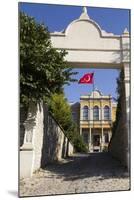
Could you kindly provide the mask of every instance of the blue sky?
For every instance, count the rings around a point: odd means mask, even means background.
[[[79,18],[80,15],[82,11],[82,7],[74,6],[53,5],[32,3],[21,3],[20,2],[19,7],[20,10],[25,12],[26,13],[30,16],[34,17],[37,22],[45,24],[50,32],[59,31],[60,31],[66,28],[70,22],[78,18]],[[125,9],[100,8],[87,7],[87,11],[90,18],[97,22],[100,27],[104,30],[108,32],[111,32],[118,35],[122,34],[124,30],[127,27],[129,31],[130,28],[129,25],[129,10]],[[107,69],[74,69],[74,71],[78,71],[79,72],[76,78],[79,79],[81,78],[83,74],[94,71],[95,76],[94,81],[95,79],[95,87],[102,91],[103,94],[106,95],[110,94],[114,97],[116,97],[116,80],[118,76],[119,72],[118,70]],[[65,94],[69,102],[70,101],[79,101],[80,95],[83,94],[87,94],[92,91],[92,85],[87,84],[87,85],[80,84],[76,83],[74,83],[69,86],[65,86],[64,88]]]
[[[94,87],[95,89],[99,89],[104,95],[111,95],[116,98],[116,80],[119,74],[119,70],[101,69],[76,69],[72,70],[75,71],[80,72],[74,77],[78,80],[85,74],[90,72],[94,72]],[[70,86],[65,86],[64,89],[67,99],[68,97],[69,102],[72,102],[79,101],[80,95],[87,94],[89,94],[93,89],[93,84],[78,84],[76,81],[75,83],[71,83]]]

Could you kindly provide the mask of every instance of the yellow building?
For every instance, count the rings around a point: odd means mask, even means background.
[[[89,152],[101,152],[107,149],[110,140],[112,135],[112,130],[111,132],[113,121],[115,121],[116,109],[116,103],[112,101],[112,97],[111,95],[105,96],[98,90],[93,90],[95,91],[88,95],[84,95],[80,97],[80,121],[79,125],[80,129],[80,134],[82,135],[83,139],[87,146],[89,150]]]

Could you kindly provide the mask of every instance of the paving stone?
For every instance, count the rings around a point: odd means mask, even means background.
[[[122,167],[118,161],[113,159],[108,153],[93,153],[91,154],[75,154],[74,156],[55,164],[49,165],[43,170],[42,169],[34,174],[33,177],[29,178],[22,179],[20,182],[20,196],[30,196],[45,195],[64,194],[77,193],[92,192],[129,190],[130,188],[130,180],[127,172],[124,167]]]

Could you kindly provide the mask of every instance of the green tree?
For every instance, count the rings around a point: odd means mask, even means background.
[[[120,119],[122,114],[120,113],[122,112],[121,105],[121,99],[125,97],[122,97],[122,93],[123,94],[122,92],[123,88],[122,90],[123,83],[122,85],[124,78],[124,73],[122,69],[120,72],[119,78],[118,76],[117,81],[117,86],[116,90],[117,94],[117,106],[116,115],[116,119],[114,123],[113,124],[112,133],[113,137],[115,133]]]
[[[64,98],[64,94],[62,93],[59,94],[55,93],[55,95],[54,93],[48,101],[49,107],[49,108],[52,113],[58,122],[62,127],[65,131],[70,129],[72,126],[72,120],[71,109],[65,97]]]
[[[77,126],[74,122],[72,118],[72,115],[70,105],[68,103],[66,98],[65,98],[63,93],[58,94],[56,93],[52,95],[50,99],[48,99],[49,108],[51,112],[58,122],[61,125],[65,132],[65,134],[67,137],[74,145],[75,150],[81,152],[86,152],[87,150],[86,146],[83,141],[82,137],[79,135],[78,131]]]
[[[64,84],[69,84],[70,81],[74,81],[72,77],[73,73],[71,68],[68,68],[67,62],[64,59],[66,52],[64,51],[58,51],[53,48],[52,47],[49,33],[47,29],[43,24],[39,24],[32,18],[23,13],[20,13],[20,99],[21,105],[28,105],[31,101],[36,103],[42,100],[44,96],[47,97],[56,92],[62,92]]]

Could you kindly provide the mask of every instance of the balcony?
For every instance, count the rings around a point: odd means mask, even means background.
[[[92,126],[90,127],[95,126],[108,126],[109,127],[110,126],[111,128],[112,124],[112,120],[80,120],[80,126]]]

